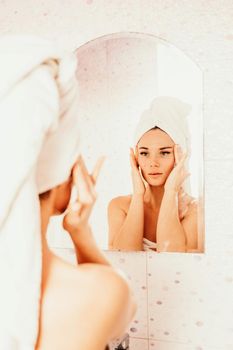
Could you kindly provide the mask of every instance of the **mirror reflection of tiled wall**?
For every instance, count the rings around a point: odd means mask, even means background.
[[[141,32],[151,34],[166,40],[184,52],[199,65],[204,75],[204,108],[203,112],[205,141],[204,156],[205,180],[205,232],[206,242],[204,255],[194,254],[113,253],[107,252],[108,256],[113,263],[124,270],[129,278],[139,305],[137,314],[129,329],[132,350],[229,350],[233,348],[233,270],[232,266],[233,254],[233,223],[232,218],[233,196],[233,184],[232,180],[233,166],[232,148],[233,144],[233,71],[232,67],[233,55],[233,4],[230,0],[214,1],[151,1],[127,0],[123,1],[71,0],[65,2],[37,0],[36,6],[33,0],[16,2],[11,0],[1,3],[0,22],[0,33],[25,33],[41,35],[55,40],[64,47],[75,49],[89,40],[115,32]],[[69,249],[58,249],[59,253],[73,260],[73,256]]]

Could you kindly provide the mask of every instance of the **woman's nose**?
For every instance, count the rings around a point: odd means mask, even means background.
[[[159,165],[159,160],[156,158],[155,158],[151,160],[150,163],[150,167],[158,167]]]

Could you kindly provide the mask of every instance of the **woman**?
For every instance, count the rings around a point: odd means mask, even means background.
[[[88,224],[88,219],[96,197],[94,186],[99,169],[98,165],[92,177],[88,175],[83,161],[80,157],[73,169],[71,178],[64,183],[44,194],[40,195],[42,226],[43,256],[43,267],[42,276],[40,329],[37,341],[36,349],[104,349],[108,341],[122,334],[133,315],[134,309],[127,283],[110,267],[108,262],[96,245],[90,228]],[[76,183],[79,195],[77,200],[67,211],[63,221],[64,228],[70,235],[74,244],[79,265],[75,267],[68,264],[53,254],[47,245],[45,235],[49,216],[63,213],[69,203],[72,181]]]
[[[114,198],[110,203],[108,208],[109,230],[109,249],[128,250],[152,250],[174,252],[199,251],[197,213],[198,204],[196,200],[186,193],[187,181],[184,183],[189,174],[186,169],[187,153],[189,149],[189,138],[186,117],[189,112],[189,106],[175,98],[167,97],[159,97],[154,99],[149,109],[144,112],[136,130],[135,139],[135,154],[131,147],[130,154],[130,161],[132,173],[133,191],[132,195]]]
[[[99,161],[92,175],[88,174],[83,161],[79,154],[77,83],[75,76],[76,63],[74,57],[66,56],[55,48],[52,44],[34,37],[12,37],[0,38],[0,71],[1,77],[0,92],[1,136],[1,147],[0,251],[0,276],[1,280],[0,299],[0,348],[8,350],[24,349],[51,350],[80,349],[103,350],[110,339],[122,334],[133,315],[135,308],[128,285],[124,279],[112,268],[95,243],[88,221],[96,196],[94,187],[101,165]],[[72,266],[56,256],[47,246],[46,233],[50,217],[65,212],[63,226],[73,240],[79,266]],[[73,184],[77,190],[77,201],[69,205],[71,191]]]

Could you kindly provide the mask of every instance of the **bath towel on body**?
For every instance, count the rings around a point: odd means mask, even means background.
[[[0,349],[9,350],[34,350],[38,332],[38,325],[41,273],[41,251],[40,212],[38,194],[48,190],[67,180],[71,169],[78,155],[78,145],[79,141],[77,119],[78,115],[77,102],[77,82],[75,78],[76,59],[57,48],[49,42],[35,37],[27,37],[8,36],[0,38],[0,157],[1,161],[0,190],[0,271],[1,284],[0,293]]]

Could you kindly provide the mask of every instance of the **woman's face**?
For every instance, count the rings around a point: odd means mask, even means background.
[[[149,185],[154,186],[162,186],[165,184],[166,180],[174,166],[175,161],[174,158],[174,146],[175,144],[168,134],[158,128],[150,130],[144,134],[137,144],[137,149],[136,151],[138,163],[141,169],[143,177]]]
[[[59,215],[63,213],[66,210],[70,200],[72,187],[72,178],[70,175],[69,179],[60,185],[57,186],[56,191],[56,198],[54,208],[54,215]]]

